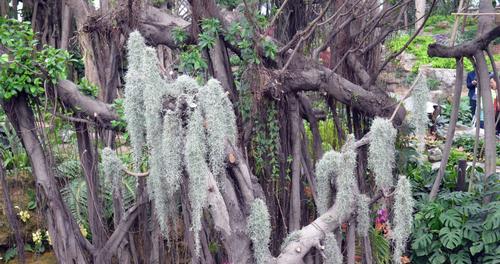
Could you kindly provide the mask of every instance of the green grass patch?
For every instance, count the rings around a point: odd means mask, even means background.
[[[418,72],[419,67],[422,65],[429,65],[434,68],[438,68],[455,69],[456,65],[455,59],[449,58],[430,58],[427,54],[428,45],[435,42],[432,36],[417,36],[405,51],[415,56],[418,59],[413,67],[413,72]],[[386,44],[387,48],[392,52],[396,52],[403,48],[406,42],[410,39],[410,35],[406,34],[403,34],[390,39]],[[464,60],[464,66],[466,71],[470,71],[474,69],[473,68],[472,63],[468,60]]]

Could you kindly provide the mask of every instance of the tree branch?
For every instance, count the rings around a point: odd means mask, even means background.
[[[487,48],[490,42],[494,40],[498,37],[500,37],[500,26],[496,26],[496,27],[484,34],[478,37],[471,41],[462,44],[457,46],[451,47],[446,46],[435,43],[429,45],[427,53],[429,57],[455,58],[464,57],[472,57],[479,50],[483,50]]]

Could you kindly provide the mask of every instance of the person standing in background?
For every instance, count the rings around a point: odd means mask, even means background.
[[[467,74],[466,84],[468,89],[469,104],[470,108],[470,110],[473,118],[475,116],[476,104],[477,97],[476,96],[476,92],[477,84],[478,84],[475,71],[472,71]]]

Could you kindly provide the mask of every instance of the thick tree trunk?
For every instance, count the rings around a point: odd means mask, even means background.
[[[35,124],[33,114],[24,95],[21,95],[6,102],[1,103],[10,121],[15,128],[26,150],[29,157],[36,184],[39,191],[39,195],[42,200],[47,201],[47,207],[42,207],[42,212],[47,222],[48,229],[56,256],[60,263],[88,263],[89,251],[93,248],[81,234],[78,226],[64,204],[51,168],[47,162],[45,153],[39,141]]]

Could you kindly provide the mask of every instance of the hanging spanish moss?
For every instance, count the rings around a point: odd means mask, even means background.
[[[320,215],[327,211],[331,205],[333,201],[332,194],[332,181],[335,181],[334,175],[335,177],[334,168],[336,164],[338,164],[340,157],[340,153],[332,150],[325,153],[322,158],[318,162],[316,166],[317,188],[317,210]]]
[[[364,194],[361,194],[357,196],[356,202],[356,206],[357,218],[356,217],[357,225],[357,232],[359,236],[367,236],[370,226],[370,213],[369,204],[370,200],[368,196]]]
[[[336,186],[337,192],[334,205],[337,207],[338,216],[338,221],[340,221],[351,214],[354,204],[355,193],[357,193],[357,184],[354,172],[356,164],[356,152],[354,146],[354,137],[351,133],[347,138],[346,142],[342,148],[341,154],[336,166],[334,168],[337,176],[336,181]]]
[[[127,131],[128,131],[131,143],[135,170],[138,171],[140,164],[143,149],[145,142],[145,138],[146,128],[144,122],[145,117],[144,116],[145,109],[143,95],[143,89],[145,81],[143,58],[146,56],[145,51],[146,46],[143,38],[138,31],[135,31],[130,34],[127,44],[127,52],[128,70],[125,76],[125,90],[124,107],[125,119],[127,123]]]
[[[405,249],[407,241],[412,230],[414,201],[411,189],[411,185],[409,181],[406,177],[401,175],[398,181],[397,186],[395,192],[394,211],[393,228],[393,232],[392,236],[394,245],[393,260],[394,263],[401,263],[401,257]]]
[[[219,81],[213,79],[208,81],[206,85],[199,91],[204,95],[199,100],[205,116],[205,123],[207,134],[209,157],[211,171],[213,172],[214,176],[219,176],[225,169],[225,163],[224,161],[226,156],[225,147],[225,140],[227,139],[230,143],[235,144],[236,142],[236,119],[232,107],[232,105]]]
[[[324,252],[325,262],[323,263],[334,264],[342,264],[343,262],[343,256],[342,254],[334,233],[328,233],[325,238],[324,243],[325,249],[324,247]]]
[[[270,217],[266,205],[262,199],[256,198],[252,203],[250,211],[250,214],[248,218],[247,229],[248,234],[253,244],[254,251],[254,255],[255,263],[262,264],[268,262],[271,257],[270,252],[268,248],[270,242],[271,228],[270,221]]]
[[[393,176],[392,172],[395,164],[395,142],[397,131],[393,126],[390,120],[377,117],[374,119],[370,129],[371,133],[371,141],[368,153],[368,165],[375,175],[375,182],[378,189],[387,192],[393,185]]]
[[[415,133],[417,137],[418,141],[418,149],[420,153],[423,153],[425,146],[424,140],[427,129],[429,119],[427,113],[427,102],[429,98],[429,89],[427,85],[427,80],[424,73],[419,73],[420,78],[417,76],[418,79],[416,84],[412,93],[412,98],[411,121],[415,128]]]
[[[123,166],[122,162],[117,156],[115,152],[110,147],[105,147],[102,151],[102,162],[103,170],[105,177],[105,183],[110,184],[113,188],[117,188],[121,181],[121,177]]]
[[[199,232],[201,228],[203,209],[206,205],[207,189],[207,178],[211,173],[218,177],[225,172],[225,141],[236,144],[236,122],[232,104],[218,81],[212,79],[204,86],[200,87],[194,79],[188,76],[181,76],[175,81],[168,83],[161,75],[155,49],[144,46],[144,41],[138,32],[133,32],[129,41],[129,53],[130,67],[127,79],[127,90],[125,99],[127,103],[126,119],[133,138],[134,161],[137,171],[140,163],[145,133],[149,159],[148,193],[155,209],[157,220],[164,236],[168,239],[169,221],[175,216],[182,174],[183,170],[187,172],[188,182],[188,196],[191,209],[192,227],[195,238],[196,255],[200,252]]]
[[[195,248],[196,254],[199,254],[200,249],[199,236],[199,232],[201,229],[201,221],[202,211],[206,203],[207,191],[207,177],[210,172],[208,165],[206,162],[207,152],[206,141],[201,112],[200,108],[196,108],[191,117],[189,123],[186,138],[185,153],[186,169],[189,175],[189,189],[188,194],[191,206],[192,222],[192,228],[195,239]]]

